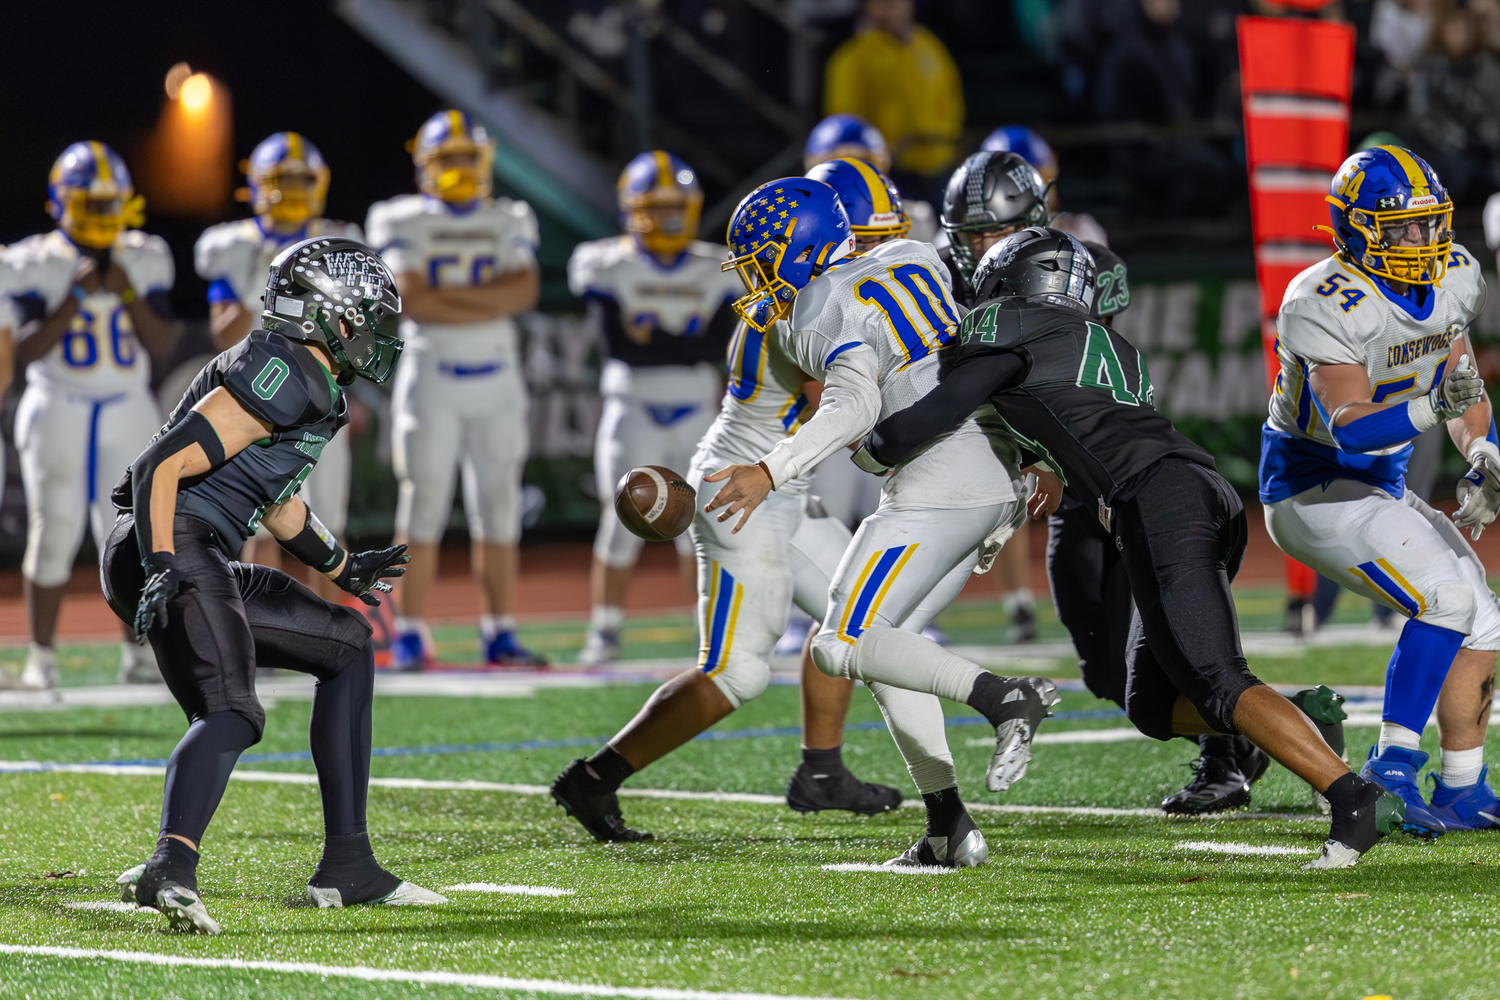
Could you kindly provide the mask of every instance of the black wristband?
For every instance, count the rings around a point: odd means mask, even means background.
[[[309,507],[306,511],[306,518],[303,529],[293,538],[279,541],[280,546],[290,555],[317,571],[325,573],[338,565],[345,555],[345,551]]]

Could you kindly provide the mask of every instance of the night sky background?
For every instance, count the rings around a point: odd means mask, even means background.
[[[286,129],[303,132],[321,149],[333,172],[326,215],[361,223],[372,202],[414,190],[411,161],[403,146],[425,118],[444,105],[339,18],[326,0],[258,0],[254,4],[166,0],[132,3],[72,2],[8,5],[6,58],[0,61],[0,117],[6,141],[0,164],[0,243],[11,243],[54,226],[44,210],[47,174],[54,159],[72,142],[93,138],[113,146],[134,168],[140,147],[153,130],[166,99],[163,82],[168,69],[180,60],[217,78],[232,94],[235,164],[268,134]],[[167,238],[179,265],[173,305],[185,317],[206,316],[205,287],[191,270],[191,246],[206,225],[222,219],[174,218],[153,211],[148,201],[145,229]],[[248,216],[248,208],[234,203],[221,218]]]

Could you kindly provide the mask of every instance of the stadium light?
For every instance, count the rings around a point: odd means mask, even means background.
[[[205,72],[193,70],[187,62],[178,62],[168,70],[164,82],[166,101],[153,134],[143,148],[137,180],[153,210],[165,214],[205,218],[217,216],[228,206],[231,187],[232,125],[231,97],[226,86]]]
[[[207,75],[200,73],[195,73],[182,82],[178,99],[187,113],[197,115],[204,111],[213,99],[213,83]]]

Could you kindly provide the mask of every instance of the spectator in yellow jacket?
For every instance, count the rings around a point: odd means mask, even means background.
[[[903,193],[926,198],[958,158],[957,140],[961,133],[965,112],[958,69],[943,43],[928,30],[915,22],[914,0],[865,0],[864,13],[869,25],[833,52],[825,68],[825,114],[853,113],[875,124],[890,144],[893,161],[893,179],[918,189]]]

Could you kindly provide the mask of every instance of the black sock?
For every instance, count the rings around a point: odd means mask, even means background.
[[[181,841],[172,837],[163,836],[158,839],[156,850],[146,864],[146,869],[136,886],[136,898],[139,905],[156,906],[156,893],[164,883],[173,882],[197,892],[196,869],[200,856],[198,852]]]
[[[330,839],[364,833],[367,829],[366,812],[372,733],[371,713],[373,697],[374,645],[368,642],[361,650],[351,650],[351,659],[339,673],[318,683],[315,691],[309,730],[310,749],[317,774],[324,815],[325,836]]]
[[[233,711],[221,711],[208,714],[194,721],[169,758],[166,773],[160,833],[173,834],[199,844],[221,799],[232,771],[241,753],[259,739],[254,726],[245,716]]]
[[[1238,757],[1236,741],[1236,736],[1218,734],[1207,734],[1199,736],[1197,741],[1200,749],[1200,754],[1204,757],[1233,759]]]
[[[926,808],[927,821],[926,832],[928,836],[947,837],[965,811],[956,786],[930,793],[924,793],[922,797]]]
[[[802,748],[802,763],[816,776],[829,776],[841,773],[844,769],[841,750],[841,746],[827,749]]]
[[[367,833],[325,836],[323,854],[308,885],[320,888],[338,889],[345,905],[374,900],[386,896],[400,884],[400,879],[383,869],[374,856]]]
[[[1356,809],[1363,790],[1368,783],[1353,772],[1348,772],[1337,779],[1322,793],[1335,813]]]
[[[635,770],[611,745],[607,745],[584,762],[583,773],[587,782],[591,785],[590,794],[605,795],[614,793]]]

